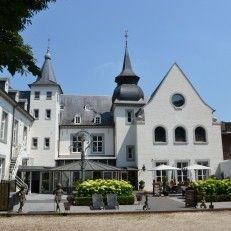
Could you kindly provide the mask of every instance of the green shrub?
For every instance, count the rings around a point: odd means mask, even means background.
[[[106,194],[113,193],[118,195],[116,196],[128,196],[132,195],[132,191],[133,189],[132,185],[125,181],[121,180],[108,180],[99,179],[95,180],[89,180],[85,181],[78,185],[77,190],[77,196],[82,197],[90,197],[93,195],[91,194],[97,193],[102,194],[105,198]]]
[[[75,197],[75,202],[77,206],[90,206],[92,203],[92,198],[90,197]],[[120,196],[118,197],[118,201],[119,205],[130,205],[134,204],[134,196],[132,195],[128,196]],[[103,199],[106,206],[106,197],[104,197],[104,199]]]
[[[131,196],[120,196],[118,197],[118,201],[119,205],[133,205],[135,200],[134,195],[129,195]]]
[[[90,197],[75,197],[75,202],[78,207],[78,205],[81,206],[90,206],[92,203],[92,198]]]
[[[200,201],[201,197],[202,199],[201,192],[204,191],[205,193],[205,197],[206,201],[210,201],[210,197],[212,196],[213,197],[212,200],[215,201],[227,201],[231,200],[231,180],[229,179],[218,180],[214,178],[210,178],[207,180],[202,180],[196,181],[192,183],[192,187],[198,190],[199,195],[198,196],[198,200]]]

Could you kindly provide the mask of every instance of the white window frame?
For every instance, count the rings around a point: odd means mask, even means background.
[[[28,130],[27,126],[24,126],[23,131],[23,140],[24,150],[28,149],[27,148],[27,142],[28,134]]]
[[[101,116],[100,115],[96,115],[94,121],[95,124],[101,124]]]
[[[32,137],[31,148],[34,149],[38,149],[38,141],[38,137]],[[35,147],[34,144],[34,140],[36,140],[37,141],[37,145]]]
[[[5,159],[1,158],[0,159],[0,183],[3,178],[4,176],[4,163]]]
[[[45,119],[47,120],[51,120],[51,109],[46,109],[45,112]],[[50,115],[49,116],[48,118],[48,111]]]
[[[52,91],[47,91],[46,94],[46,99],[48,100],[52,100]]]
[[[104,135],[102,134],[92,134],[92,154],[103,154],[104,152]],[[99,151],[100,146],[102,149],[102,151]],[[94,140],[94,137],[96,137],[96,140]],[[99,140],[99,137],[101,137],[101,140]],[[93,149],[96,147],[96,150]]]
[[[34,109],[33,111],[33,115],[36,120],[40,119],[39,118],[39,109]],[[36,111],[37,113],[38,116],[36,116]]]
[[[45,137],[44,140],[44,149],[48,150],[49,149],[50,149],[50,137]],[[48,143],[49,145],[47,145],[46,141],[48,141]]]
[[[0,140],[4,142],[7,142],[7,138],[8,122],[8,113],[7,113],[4,111],[2,111],[1,123],[0,132]]]
[[[18,143],[18,135],[19,121],[15,119],[14,118],[13,129],[13,134],[12,141],[13,145],[17,145]]]
[[[199,180],[204,180],[208,178],[209,174],[209,170],[208,169],[205,169],[201,170],[197,170],[196,173],[196,179]],[[209,167],[209,161],[207,160],[198,160],[195,162],[199,165],[201,165]]]
[[[178,177],[179,177],[182,179],[179,181],[184,182],[184,178],[186,177],[185,181],[186,180],[189,178],[189,174],[188,170],[183,170],[182,171],[183,167],[187,167],[189,165],[189,161],[185,160],[185,161],[183,160],[181,161],[177,161],[176,164],[177,168],[178,168],[182,169],[181,170],[177,170],[177,174],[176,178],[177,176],[177,180],[178,182]],[[181,165],[180,167],[178,165],[179,162]],[[186,162],[186,166],[185,164]],[[184,174],[185,173],[187,174]]]
[[[40,91],[35,91],[34,94],[34,100],[39,100],[40,98]],[[37,96],[38,96],[38,97],[37,98]]]
[[[164,177],[168,177],[168,172],[166,170],[162,170],[161,172],[161,170],[157,170],[155,174],[155,178],[156,182],[162,182],[163,178]],[[167,165],[168,163],[168,161],[156,161],[155,163],[155,167],[156,167],[160,165]],[[160,181],[158,180],[159,178],[160,180]]]
[[[72,153],[80,153],[82,148],[82,145],[80,136],[72,135],[71,142],[72,140],[72,146],[71,144],[72,150],[71,149]]]
[[[134,161],[135,159],[135,146],[133,145],[127,145],[126,150],[126,157],[127,161]],[[131,154],[131,157],[128,156]]]
[[[81,124],[81,116],[80,115],[76,115],[74,118],[74,124]]]

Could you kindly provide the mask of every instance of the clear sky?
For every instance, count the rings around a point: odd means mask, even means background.
[[[212,107],[216,109],[215,116],[224,121],[231,121],[231,113],[230,92],[231,86],[231,0],[225,0],[113,0],[57,0],[55,4],[50,4],[49,9],[34,16],[32,23],[23,33],[23,37],[32,47],[39,66],[42,66],[47,45],[47,39],[51,38],[51,46],[52,61],[57,81],[62,87],[65,94],[89,95],[112,95],[115,86],[114,77],[121,72],[125,44],[124,33],[126,28],[129,32],[128,45],[130,56],[135,73],[141,77],[139,84],[147,97],[151,94],[174,62],[178,63],[204,100]],[[11,80],[11,84],[14,88],[23,89],[27,88],[27,84],[33,82],[35,77],[29,75],[23,78],[17,75]]]

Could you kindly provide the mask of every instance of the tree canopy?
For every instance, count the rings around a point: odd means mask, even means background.
[[[47,9],[50,2],[54,2],[57,0],[1,0],[0,5],[0,72],[5,68],[13,75],[17,72],[21,74],[30,73],[36,76],[40,74],[40,68],[36,64],[36,60],[33,55],[32,48],[29,44],[25,44],[24,40],[20,33],[25,29],[27,25],[31,24],[31,20],[34,15],[40,11]]]

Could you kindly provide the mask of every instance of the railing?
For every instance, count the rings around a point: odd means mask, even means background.
[[[22,179],[17,176],[15,176],[15,182],[17,187],[20,188],[23,186],[24,186],[26,190],[28,190],[28,186]]]
[[[25,141],[23,141],[22,144],[17,145],[15,148],[14,153],[15,158],[16,156],[16,161],[12,170],[10,173],[10,180],[14,180],[16,176],[18,169],[19,166],[21,162],[22,158],[22,150],[24,149],[25,145]]]
[[[18,168],[21,161],[21,154],[20,156],[21,152],[21,149],[22,145],[18,145],[15,149],[16,155],[16,161],[12,170],[10,174],[10,180],[14,180],[17,173]]]

